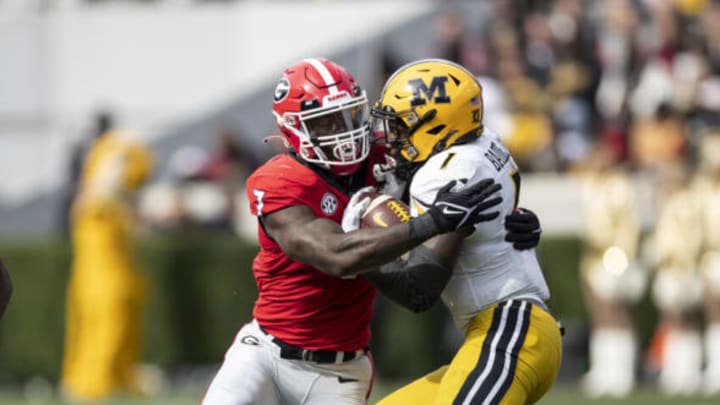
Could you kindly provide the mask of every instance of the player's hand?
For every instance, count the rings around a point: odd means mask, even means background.
[[[505,217],[505,226],[507,233],[504,240],[512,243],[514,248],[518,250],[524,250],[534,248],[538,245],[542,231],[539,220],[536,214],[530,210],[525,208],[519,208],[514,210],[511,214]]]
[[[439,190],[435,201],[428,211],[433,218],[441,233],[453,231],[482,222],[490,221],[498,217],[499,211],[485,212],[490,208],[496,206],[502,202],[502,197],[489,198],[495,193],[501,189],[501,185],[490,179],[486,179],[470,186],[465,186],[457,190],[453,190],[458,182],[454,180],[448,183]]]
[[[369,186],[361,189],[354,193],[344,210],[341,225],[344,232],[349,232],[357,230],[360,228],[361,218],[371,201],[369,193],[375,191],[375,187]]]
[[[395,159],[389,155],[385,155],[385,164],[377,163],[373,165],[373,175],[376,181],[382,185],[380,192],[391,196],[399,200],[401,200],[406,187],[406,181],[400,180],[394,173],[397,166],[397,163]]]

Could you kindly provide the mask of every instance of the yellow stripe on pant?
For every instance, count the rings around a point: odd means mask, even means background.
[[[404,404],[502,404],[515,405],[535,403],[550,389],[557,375],[561,361],[561,336],[555,319],[542,308],[523,300],[510,300],[495,305],[483,311],[475,317],[469,326],[464,343],[449,366],[445,366],[392,393],[377,404],[383,405]]]

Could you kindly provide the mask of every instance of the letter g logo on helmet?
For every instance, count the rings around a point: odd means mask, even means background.
[[[273,99],[276,103],[281,101],[286,98],[289,93],[289,83],[287,79],[283,78],[278,83],[276,86]]]

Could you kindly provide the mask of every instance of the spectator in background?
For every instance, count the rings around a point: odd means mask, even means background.
[[[117,391],[141,393],[140,382],[134,373],[139,354],[140,327],[144,283],[137,271],[133,258],[134,200],[138,190],[150,173],[151,161],[149,150],[138,141],[132,132],[110,129],[98,137],[92,145],[83,164],[78,191],[72,207],[71,219],[73,250],[71,277],[68,285],[65,348],[62,373],[62,391],[70,400],[100,400]]]
[[[8,304],[12,293],[12,284],[10,278],[9,273],[4,264],[1,258],[0,261],[0,320]]]
[[[63,194],[59,216],[59,228],[63,235],[69,235],[70,229],[70,213],[73,202],[78,191],[83,163],[90,148],[97,138],[108,131],[114,126],[113,117],[108,111],[99,111],[93,118],[93,124],[89,134],[74,145],[71,154],[68,170],[68,182],[63,190]]]
[[[577,63],[566,63],[556,67],[551,73],[551,79],[545,91],[551,99],[551,118],[553,122],[554,140],[554,146],[558,169],[564,170],[581,163],[587,159],[594,137],[593,128],[592,107],[582,95],[590,79],[590,74],[584,65]]]
[[[523,21],[522,33],[523,37],[523,56],[525,63],[527,76],[541,87],[546,86],[550,79],[550,75],[552,70],[558,61],[554,51],[552,31],[549,22],[548,14],[544,11],[536,10],[532,10],[525,17]]]
[[[718,208],[720,204],[720,130],[716,127],[703,133],[700,143],[700,168],[697,178],[697,189],[700,196],[700,201],[703,205],[702,212],[702,218],[704,242],[700,258],[699,270],[704,287],[704,303],[705,326],[704,337],[705,359],[705,370],[703,378],[703,392],[707,395],[715,395],[720,394],[720,212]]]
[[[591,321],[590,350],[590,368],[583,381],[583,387],[590,397],[606,396],[623,397],[628,395],[634,387],[637,346],[631,311],[631,306],[641,298],[645,285],[645,274],[637,264],[636,252],[639,240],[640,229],[636,213],[634,187],[627,173],[618,163],[618,154],[600,140],[593,148],[581,175],[585,226],[581,264],[580,265],[582,290]]]
[[[495,79],[489,76],[478,76],[477,78],[481,85],[482,89],[484,104],[484,115],[483,120],[486,127],[499,134],[507,134],[512,132],[512,117],[510,113],[508,95],[502,85]]]
[[[717,75],[720,71],[720,25],[716,23],[720,17],[720,4],[717,2],[711,2],[707,6],[702,8],[697,14],[700,25],[702,28],[702,34],[705,40],[705,44],[709,61],[713,72]]]
[[[685,163],[676,161],[662,165],[663,192],[664,200],[654,232],[654,240],[657,266],[652,291],[654,302],[660,313],[661,321],[659,332],[661,337],[659,386],[662,392],[671,395],[692,395],[698,392],[701,382],[702,346],[695,315],[702,305],[703,285],[698,269],[700,255],[703,243],[702,226],[702,198],[690,188],[691,173]]]
[[[595,110],[600,131],[603,135],[615,134],[615,145],[625,149],[627,134],[626,128],[628,115],[627,99],[634,80],[639,63],[639,48],[636,31],[638,20],[637,11],[630,0],[612,0],[605,3],[608,5],[599,9],[600,18],[596,25],[596,43],[597,65],[599,66],[597,87],[593,99]]]
[[[237,217],[236,209],[245,209],[245,205],[240,206],[236,201],[244,187],[244,182],[247,177],[257,166],[254,157],[245,151],[238,143],[238,136],[228,128],[219,130],[215,138],[215,144],[200,166],[198,172],[190,179],[195,181],[215,185],[223,195],[225,202],[224,212],[217,222],[218,226],[225,229],[232,228],[233,222]]]
[[[669,162],[677,162],[679,158],[685,151],[687,139],[686,128],[686,121],[683,115],[668,104],[661,104],[653,117],[634,121],[630,129],[630,150],[631,158],[640,169],[656,170]]]
[[[215,144],[204,161],[195,177],[199,180],[231,185],[241,184],[247,176],[257,165],[254,158],[249,153],[245,152],[238,142],[238,135],[228,128],[223,128],[218,131],[215,137]]]
[[[690,111],[699,84],[707,73],[720,71],[719,30],[712,24],[720,10],[716,2],[688,0],[652,1],[614,0],[608,2],[589,2],[581,0],[556,0],[549,2],[518,2],[495,0],[481,7],[472,9],[463,5],[443,5],[434,21],[433,47],[424,56],[441,57],[466,65],[475,74],[497,82],[506,94],[512,118],[504,139],[525,171],[567,171],[584,159],[590,145],[600,137],[610,142],[624,160],[644,166],[656,147],[668,152],[685,136],[664,113],[675,119]],[[662,142],[652,142],[652,135],[657,128],[670,143],[665,147]],[[686,123],[681,118],[677,123],[681,126]]]
[[[538,84],[523,74],[522,65],[517,59],[511,58],[503,62],[501,69],[505,72],[500,79],[510,94],[512,131],[503,141],[515,158],[521,170],[554,170],[556,166],[556,159],[552,146],[553,140],[552,123],[546,112],[548,107],[546,96]]]
[[[245,211],[245,205],[241,205],[245,177],[257,166],[256,158],[239,144],[239,136],[229,128],[222,128],[215,134],[214,143],[209,151],[197,145],[185,145],[174,152],[169,159],[169,165],[172,181],[166,184],[153,186],[150,193],[169,202],[160,210],[148,207],[148,213],[154,225],[162,229],[194,228],[198,230],[205,229],[223,231],[240,230],[240,210]]]
[[[488,57],[484,41],[469,28],[467,22],[459,8],[447,5],[436,17],[433,22],[435,37],[433,47],[429,52],[431,56],[465,64],[469,70],[475,74],[487,73],[489,66]],[[397,64],[396,69],[401,66]]]

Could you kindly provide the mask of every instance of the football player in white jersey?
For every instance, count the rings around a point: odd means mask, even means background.
[[[373,111],[375,135],[386,142],[398,161],[395,174],[409,182],[409,198],[412,216],[420,215],[432,204],[441,188],[452,180],[458,189],[490,177],[501,186],[500,217],[476,225],[473,231],[435,245],[427,244],[436,256],[450,261],[452,273],[440,295],[451,313],[456,324],[465,334],[465,341],[450,364],[427,375],[384,398],[379,404],[530,404],[539,400],[552,386],[561,363],[561,334],[556,321],[550,314],[544,302],[550,295],[534,250],[517,250],[507,241],[503,218],[517,209],[520,181],[517,165],[496,135],[483,126],[482,89],[475,77],[463,67],[445,60],[425,59],[403,66],[389,78]],[[404,290],[399,296],[413,292]]]

